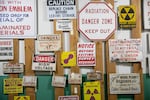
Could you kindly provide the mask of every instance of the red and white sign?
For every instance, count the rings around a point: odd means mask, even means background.
[[[36,4],[36,0],[0,0],[0,38],[35,38],[36,36]]]
[[[39,71],[55,71],[56,69],[56,60],[55,55],[34,55],[33,58],[32,66],[32,70]]]
[[[77,62],[78,66],[95,66],[96,64],[96,50],[95,52],[96,47],[95,43],[78,43],[77,46]]]
[[[90,2],[79,12],[78,25],[79,23],[78,27],[80,32],[85,36],[92,41],[103,40],[107,40],[115,30],[116,28],[116,14],[112,8],[105,2]]]
[[[143,58],[142,53],[142,43],[141,39],[109,39],[109,51],[110,59],[111,61],[122,62],[138,62],[142,61]]]

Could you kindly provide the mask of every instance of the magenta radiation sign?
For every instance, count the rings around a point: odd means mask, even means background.
[[[78,28],[81,33],[90,40],[93,41],[100,41],[98,40],[104,41],[108,39],[114,32],[116,29],[116,14],[112,8],[105,2],[90,2],[86,5],[85,5],[83,9],[81,9],[80,13],[79,11],[78,20]]]

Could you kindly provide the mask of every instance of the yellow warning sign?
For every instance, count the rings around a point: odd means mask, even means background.
[[[76,64],[76,55],[75,51],[71,51],[73,52],[62,52],[61,57],[61,64],[65,67],[69,67],[77,65]]]
[[[4,94],[17,93],[23,93],[23,87],[22,82],[22,78],[6,78],[8,79],[4,79]]]
[[[30,100],[30,96],[14,96],[14,100]]]
[[[122,28],[135,28],[136,26],[136,15],[135,6],[133,5],[129,5],[131,6],[119,6],[118,11],[119,9],[119,27]]]
[[[94,82],[84,82],[84,100],[101,100],[101,92],[100,85],[100,81],[96,81]]]

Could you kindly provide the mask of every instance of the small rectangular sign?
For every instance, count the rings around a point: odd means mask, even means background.
[[[59,31],[72,31],[73,29],[73,24],[72,20],[56,20],[56,30]]]
[[[0,60],[12,60],[14,57],[14,52],[13,43],[13,39],[0,39]]]
[[[87,80],[101,80],[102,78],[102,73],[98,72],[88,72],[87,75]]]
[[[62,76],[53,76],[52,79],[52,86],[59,87],[65,87],[66,83],[66,77]]]
[[[32,70],[39,71],[55,71],[56,69],[56,59],[54,54],[52,55],[44,55],[38,54],[40,55],[34,55],[33,58],[32,66]]]
[[[69,73],[68,78],[68,83],[71,84],[81,84],[82,82],[82,75],[78,73]]]
[[[23,76],[23,86],[27,86],[36,87],[37,83],[37,76]]]
[[[58,100],[79,100],[79,96],[75,95],[71,95],[69,96],[60,96],[59,95]]]
[[[110,76],[110,94],[137,94],[141,93],[140,82],[140,75],[137,73],[133,73],[129,74],[112,74],[108,75]]]
[[[8,78],[3,80],[4,82],[4,94],[18,93],[23,93],[23,87],[22,82],[22,78]]]
[[[10,63],[3,63],[3,73],[23,73],[24,71],[24,64],[22,63],[18,63],[14,64]]]
[[[38,41],[37,42],[38,46],[36,47],[38,47],[38,51],[42,52],[49,51],[57,51],[61,49],[61,35],[59,34],[54,34],[52,35],[39,35],[38,37]]]

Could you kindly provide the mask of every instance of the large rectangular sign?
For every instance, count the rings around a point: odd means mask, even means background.
[[[3,38],[35,38],[36,36],[36,0],[1,0],[0,5],[0,37]]]
[[[144,29],[150,29],[150,0],[143,0],[143,4],[144,10],[143,8],[144,15],[144,19],[143,17],[144,21]]]
[[[141,39],[110,39],[109,42],[109,53],[110,57],[109,55],[111,61],[122,62],[138,62],[142,61],[143,57],[142,59],[143,55],[142,57],[142,43]]]
[[[77,0],[62,0],[64,1],[60,0],[47,0],[47,7],[48,19],[75,19],[76,17],[76,2],[75,1]]]
[[[4,79],[4,94],[17,93],[23,93],[23,87],[22,82],[22,78],[6,78],[8,79]]]
[[[39,71],[55,71],[56,69],[56,60],[55,55],[34,55],[33,58],[32,66],[32,70]]]
[[[77,62],[78,66],[95,66],[96,64],[96,49],[95,51],[96,47],[95,43],[78,43],[77,46]]]
[[[140,84],[140,74],[136,73],[131,73],[133,74],[110,74],[110,94],[137,94],[141,93]]]
[[[42,52],[47,51],[57,51],[61,49],[61,35],[59,34],[54,34],[52,35],[39,35],[38,38],[38,43],[37,41],[38,45],[38,51]]]
[[[14,53],[13,44],[13,40],[11,39],[1,39],[0,42],[0,60],[12,60],[14,57]],[[1,24],[0,23],[0,25],[1,25]]]
[[[14,64],[10,63],[3,63],[3,73],[23,73],[24,69],[24,64],[22,63],[19,64],[19,63]]]

